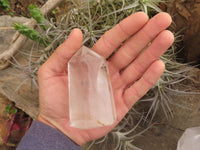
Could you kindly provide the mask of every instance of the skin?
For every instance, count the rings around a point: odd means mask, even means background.
[[[103,35],[91,49],[95,51],[106,58],[108,58],[112,52],[118,48],[120,49],[107,61],[109,67],[111,83],[112,85],[116,108],[117,116],[117,120],[113,125],[109,126],[85,130],[73,128],[69,126],[68,86],[68,81],[67,64],[69,60],[81,46],[83,38],[82,32],[78,29],[74,29],[64,43],[59,46],[52,55],[39,69],[38,75],[39,81],[39,89],[40,111],[38,116],[38,120],[60,131],[70,138],[79,145],[82,145],[89,141],[97,139],[105,135],[114,128],[130,109],[156,82],[160,77],[164,71],[165,67],[164,63],[162,61],[158,60],[163,53],[170,47],[174,40],[174,37],[172,33],[166,29],[171,23],[171,17],[166,13],[159,13],[150,20],[144,12],[138,12],[128,17]],[[151,42],[149,47],[144,50],[143,49]]]

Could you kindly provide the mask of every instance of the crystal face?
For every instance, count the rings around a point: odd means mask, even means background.
[[[68,65],[68,69],[69,103],[70,126],[83,129],[87,129],[105,126],[110,125],[114,123],[116,119],[116,113],[114,101],[111,84],[109,76],[109,72],[107,64],[105,58],[101,56],[95,52],[84,46],[69,60]]]
[[[194,128],[190,128],[186,129],[186,130],[181,137],[178,142],[177,150],[200,150],[200,127],[192,127]]]

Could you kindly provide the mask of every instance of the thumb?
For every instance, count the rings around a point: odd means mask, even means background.
[[[40,70],[46,71],[48,72],[48,76],[51,76],[57,74],[61,74],[66,72],[68,62],[72,56],[76,53],[79,48],[80,50],[81,44],[82,46],[83,35],[80,29],[73,29],[69,36],[65,41],[65,42],[60,45],[54,52],[46,62],[40,67],[39,72],[41,72]]]

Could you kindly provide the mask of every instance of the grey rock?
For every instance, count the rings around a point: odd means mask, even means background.
[[[0,16],[0,53],[1,53],[6,50],[7,50],[13,38],[14,33],[15,35],[16,30],[11,28],[13,24],[14,23],[18,22],[19,23],[24,23],[28,21],[29,21],[29,19],[24,17],[13,17],[6,15],[2,15],[4,16]]]

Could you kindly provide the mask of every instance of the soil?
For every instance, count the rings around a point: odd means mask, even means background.
[[[5,15],[18,16],[30,17],[30,14],[28,10],[28,6],[31,4],[35,4],[39,7],[40,7],[48,0],[10,0],[10,8],[8,11],[6,8],[2,7],[0,7],[0,15]]]
[[[179,32],[179,35],[183,34],[183,39],[179,46],[179,49],[182,49],[181,53],[179,53],[179,57],[185,62],[192,62],[195,64],[200,64],[200,47],[199,49],[200,41],[200,5],[199,0],[169,0],[168,3],[168,7],[167,12],[171,14],[173,18],[174,23],[173,24],[172,30],[175,32]]]
[[[27,129],[28,129],[32,119],[25,113],[14,106],[15,105],[4,96],[0,94],[0,150],[14,150],[21,139],[24,135]],[[11,106],[10,110],[6,109],[9,107],[7,106]],[[17,112],[12,113],[12,110],[14,110]]]

